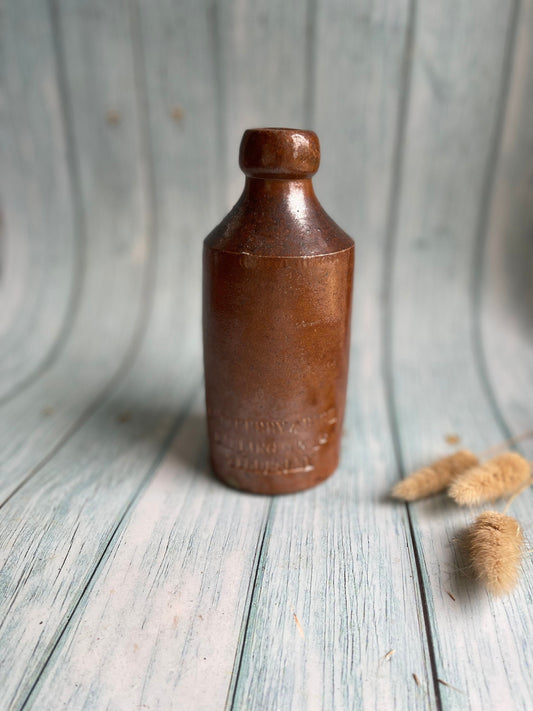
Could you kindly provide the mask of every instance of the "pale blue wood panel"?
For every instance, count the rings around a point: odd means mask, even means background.
[[[312,4],[306,0],[220,0],[213,5],[212,15],[213,27],[213,40],[220,56],[217,64],[219,87],[220,134],[218,138],[222,172],[224,206],[227,210],[234,204],[242,190],[243,176],[238,166],[238,147],[244,129],[260,126],[282,126],[298,128],[309,127],[308,103],[309,85],[312,80],[308,54],[315,49],[309,46],[309,12]]]
[[[213,11],[210,2],[194,0],[177,3],[172,0],[161,0],[156,7],[148,0],[139,0],[139,27],[135,39],[144,57],[146,77],[146,100],[153,165],[154,196],[157,227],[167,257],[160,267],[164,272],[160,283],[169,296],[176,290],[182,298],[178,309],[170,298],[166,309],[155,312],[163,327],[167,323],[170,339],[179,338],[186,353],[194,352],[196,358],[201,358],[201,275],[203,239],[222,216],[220,166],[218,156],[219,127],[217,49],[213,42]],[[200,361],[194,363],[196,370]]]
[[[504,428],[514,434],[533,431],[533,126],[533,3],[529,0],[521,4],[517,24],[517,35],[500,150],[496,164],[487,217],[487,229],[481,234],[485,241],[480,246],[484,253],[480,255],[480,318],[481,356],[486,362],[488,386],[496,413]],[[511,657],[529,659],[533,627],[531,604],[533,589],[532,557],[533,523],[532,515],[533,493],[530,489],[513,504],[510,513],[516,516],[523,528],[528,542],[520,588],[516,595],[516,615],[522,615],[521,631],[514,635]],[[533,461],[533,437],[519,444],[519,450]],[[533,698],[533,678],[523,669],[527,688],[523,693],[524,699]]]
[[[80,606],[47,668],[33,701],[36,709],[54,705],[60,687],[63,700],[70,700],[74,684],[80,684],[75,703],[113,704],[130,681],[129,700],[133,703],[162,704],[164,699],[177,708],[221,708],[232,688],[232,669],[237,668],[257,560],[258,545],[264,532],[269,499],[233,493],[195,471],[175,451],[138,503],[139,516],[125,522],[124,539],[138,542],[138,555],[148,563],[144,568],[131,567],[131,594],[139,601],[132,606],[130,595],[118,599],[134,633],[144,625],[153,631],[145,638],[144,651],[140,656],[127,632],[119,649],[112,621],[118,614],[109,607],[109,597],[116,588],[112,562],[96,575],[87,606]],[[218,14],[207,13],[204,5],[189,6],[186,21],[178,7],[168,5],[158,18],[142,4],[140,8],[141,36],[147,71],[147,82],[154,154],[154,180],[162,256],[156,298],[149,337],[131,379],[122,389],[122,398],[134,398],[133,412],[151,407],[151,414],[177,407],[179,391],[200,371],[200,354],[194,350],[197,325],[192,320],[187,297],[177,285],[189,288],[191,279],[183,276],[191,265],[178,259],[184,248],[170,227],[175,224],[183,241],[188,226],[187,242],[193,255],[203,235],[196,232],[208,229],[216,211],[208,199],[222,176],[199,166],[212,166],[212,124],[217,118],[211,71],[219,58],[210,54],[212,31],[223,32],[221,26],[206,26],[206,20],[218,23]],[[146,522],[145,505],[152,511],[153,523],[171,542],[165,555],[164,572],[153,580],[153,543],[151,537],[138,538]],[[171,586],[186,604],[182,619],[168,636],[168,621],[155,601]],[[170,100],[179,102],[184,114],[177,127],[180,144],[175,140],[172,125],[167,136],[157,134]],[[106,647],[96,682],[86,666],[87,648],[97,642]],[[160,192],[174,190],[187,196],[181,204],[179,220]],[[180,73],[161,82],[160,68],[183,60],[185,50],[188,58]],[[86,635],[85,619],[91,620],[95,614],[100,620],[98,639]],[[164,154],[167,140],[182,159],[183,172]],[[177,451],[198,433],[198,422],[192,419]],[[168,327],[177,321],[188,328],[177,337]],[[153,507],[154,496],[166,510],[165,514]],[[177,526],[172,516],[182,510]],[[194,28],[195,41],[188,43],[188,37]],[[165,43],[170,26],[173,32]],[[237,164],[237,144],[233,157]],[[198,280],[194,292],[199,297]],[[205,468],[205,453],[200,465]],[[298,126],[301,117],[293,117]],[[146,659],[154,660],[147,668]]]
[[[315,5],[166,3],[60,3],[54,15],[55,35],[72,122],[74,183],[79,180],[82,226],[87,235],[88,253],[80,316],[61,358],[26,394],[0,413],[10,430],[2,432],[6,495],[36,466],[40,471],[7,502],[0,518],[1,562],[0,643],[1,704],[41,709],[140,706],[188,708],[303,708],[354,707],[436,707],[416,565],[419,554],[437,653],[437,675],[467,692],[439,687],[446,708],[524,708],[531,694],[526,671],[531,623],[524,615],[531,578],[510,602],[492,603],[456,578],[451,537],[467,517],[438,501],[413,508],[417,547],[413,554],[404,507],[386,505],[381,498],[397,476],[381,375],[382,346],[380,298],[390,279],[386,224],[398,218],[395,279],[386,303],[393,304],[393,353],[395,392],[404,469],[445,451],[444,434],[457,430],[469,445],[479,448],[503,436],[478,363],[475,275],[506,72],[514,17],[506,6],[422,4],[413,15],[404,3],[375,3],[355,8],[339,3]],[[184,413],[200,380],[198,253],[202,237],[243,184],[236,162],[241,123],[304,125],[310,120],[323,142],[324,164],[317,185],[325,206],[356,238],[359,248],[350,397],[343,464],[334,479],[316,491],[276,500],[267,521],[269,500],[231,492],[208,478],[200,398],[181,432]],[[516,122],[521,92],[529,83],[527,65],[531,4],[523,4],[519,40],[506,130],[515,140],[498,172],[496,212],[490,216],[486,286],[494,278],[502,289],[483,294],[485,345],[506,316],[515,282],[528,284],[526,272],[501,271],[498,205],[511,199],[503,180],[510,170],[521,176],[513,205],[525,218],[514,239],[524,245],[528,231],[527,182],[527,112]],[[504,330],[507,341],[486,355],[500,406],[513,428],[529,418],[526,313]],[[500,375],[508,357],[517,376]],[[410,59],[413,63],[412,103],[409,96]],[[65,445],[46,463],[58,442]]]
[[[392,402],[403,467],[405,473],[450,451],[444,437],[452,432],[460,435],[463,445],[479,452],[501,440],[504,435],[486,393],[475,343],[475,300],[479,233],[487,203],[487,184],[493,165],[517,18],[510,3],[420,3],[417,13],[412,78],[404,144],[401,188],[393,249],[395,258],[388,301],[388,327],[392,349],[388,363]],[[531,699],[528,655],[524,653],[533,631],[523,588],[508,599],[493,600],[457,570],[466,564],[457,556],[455,538],[476,513],[460,510],[443,496],[410,506],[429,616],[437,677],[461,690],[438,684],[443,709],[527,709]]]
[[[410,709],[435,707],[432,673],[406,511],[383,502],[383,495],[398,476],[381,373],[382,346],[380,301],[387,226],[387,208],[390,198],[404,80],[404,58],[409,50],[410,14],[408,3],[370,2],[357,7],[347,2],[318,2],[314,29],[315,43],[314,125],[322,141],[323,157],[317,193],[324,206],[356,239],[356,280],[349,390],[341,466],[332,479],[313,491],[274,500],[260,560],[233,709]],[[420,678],[421,688],[413,681],[413,672]]]
[[[486,361],[489,384],[495,396],[495,405],[505,422],[505,427],[515,434],[533,430],[533,135],[532,131],[533,119],[533,3],[529,0],[521,4],[517,24],[517,35],[511,75],[508,89],[509,93],[500,149],[495,167],[485,231],[481,237],[478,267],[480,272],[479,291],[483,345],[481,355]],[[533,437],[519,445],[533,460]],[[524,505],[530,508],[531,502],[525,496]]]
[[[157,703],[182,682],[182,698],[204,661],[191,653],[197,631],[204,636],[203,646],[224,641],[224,656],[211,655],[206,671],[219,695],[227,694],[246,594],[235,605],[235,580],[240,596],[248,588],[265,501],[250,497],[250,503],[242,507],[239,493],[227,492],[197,471],[197,461],[205,468],[205,434],[196,409],[153,484],[147,486],[178,431],[201,377],[201,351],[194,314],[199,314],[199,283],[191,296],[184,250],[200,242],[216,209],[212,203],[217,176],[208,170],[212,148],[205,137],[213,134],[215,89],[205,8],[195,2],[195,16],[190,8],[188,24],[179,22],[181,13],[170,6],[156,23],[145,6],[123,18],[125,28],[131,26],[142,132],[155,160],[146,192],[154,209],[156,252],[153,304],[144,341],[129,373],[106,401],[43,469],[6,504],[4,532],[11,533],[6,551],[5,585],[12,603],[1,642],[6,653],[19,659],[7,691],[17,686],[15,707],[24,701],[44,667],[43,688],[37,688],[28,705],[38,708],[56,708],[58,698],[96,708],[115,701],[129,682],[131,698],[143,698],[143,692]],[[160,64],[177,62],[186,45],[189,59],[164,87],[179,96],[190,119],[169,128],[166,136],[159,137],[159,117],[165,115],[167,97],[154,77]],[[176,635],[165,636],[169,620],[160,604],[171,588],[186,606]],[[108,606],[108,595],[115,595],[134,634],[145,635],[140,655],[122,624],[124,648],[117,646],[117,615]],[[127,576],[135,603],[109,576],[125,574],[118,560],[131,544],[118,547],[124,531],[137,550]],[[198,603],[207,613],[208,626],[194,611],[190,593],[191,575],[198,582],[203,569],[205,574]],[[84,622],[91,619],[90,608],[112,618],[92,627],[97,637],[86,638]],[[190,671],[182,677],[166,674],[170,666],[180,667],[175,654],[181,649]],[[174,194],[183,227],[175,234],[168,204]],[[218,589],[212,561],[219,560],[223,590]],[[173,159],[191,165],[189,170],[170,170]],[[162,40],[171,21],[174,48]],[[209,617],[214,597],[219,603],[218,614]],[[190,32],[195,24],[195,43],[181,34]],[[15,587],[21,574],[28,579],[21,589]],[[167,551],[158,544],[166,535],[170,543]],[[100,672],[93,663],[96,652],[103,665]],[[222,635],[218,626],[226,614],[227,626]],[[23,557],[29,548],[38,565]],[[168,140],[169,157],[161,155]],[[107,652],[95,651],[101,641]],[[243,516],[236,528],[236,511]],[[87,658],[85,648],[86,641],[92,648]]]
[[[77,709],[125,708],[200,709],[223,709],[226,702],[241,631],[241,622],[248,606],[252,582],[250,574],[256,564],[256,542],[265,523],[268,502],[262,497],[239,494],[214,481],[206,468],[207,458],[202,391],[190,416],[114,542],[112,552],[106,556],[30,700],[29,709],[56,709],[58,704]]]
[[[0,12],[0,241],[1,245],[0,316],[0,403],[41,372],[54,357],[68,332],[77,301],[79,256],[80,251],[73,216],[67,156],[67,145],[54,49],[53,32],[46,5],[23,2],[4,2]]]
[[[71,109],[74,143],[80,175],[82,219],[87,241],[79,314],[64,350],[42,377],[2,408],[2,501],[24,481],[29,482],[2,508],[2,551],[1,650],[2,702],[6,707],[21,702],[32,686],[93,569],[130,496],[131,487],[125,497],[116,494],[117,470],[128,481],[128,468],[116,463],[116,444],[128,449],[129,438],[117,436],[117,413],[94,422],[85,436],[68,439],[104,398],[134,355],[148,304],[146,285],[152,262],[146,196],[147,192],[134,83],[132,47],[127,8],[117,3],[67,4],[64,14],[53,13],[58,60],[67,73],[63,101]],[[117,107],[122,113],[122,122],[116,126],[106,123],[106,110]],[[108,483],[107,500],[96,497],[101,481]],[[67,440],[70,445],[46,469],[46,464]],[[85,531],[76,517],[80,510],[86,513]],[[79,557],[68,558],[69,551],[80,551]],[[139,477],[132,477],[132,487],[138,486]],[[149,427],[162,426],[157,419]],[[106,435],[112,440],[106,450]]]
[[[79,605],[85,608],[87,588],[109,556],[115,553],[114,542],[125,515],[156,467],[183,418],[183,405],[191,389],[185,375],[174,377],[170,384],[151,380],[146,368],[136,367],[124,389],[92,415],[81,430],[74,434],[56,456],[4,505],[0,522],[1,555],[0,646],[3,664],[0,668],[3,691],[0,708],[21,708],[55,649],[59,648],[64,631]],[[154,394],[166,387],[167,399],[172,395],[172,410],[166,410],[155,402]],[[122,659],[116,658],[115,674],[120,677]],[[95,680],[91,677],[76,682],[90,687]],[[60,690],[58,684],[49,708],[53,708]],[[167,354],[176,361],[179,355],[176,350]],[[121,419],[127,402],[128,421]],[[136,381],[143,379],[143,383],[136,388]]]
[[[40,466],[84,420],[130,363],[145,324],[152,279],[153,252],[149,210],[147,206],[148,180],[141,142],[133,68],[133,60],[127,4],[116,2],[67,2],[52,12],[58,64],[64,74],[62,102],[71,121],[70,131],[73,141],[74,190],[79,186],[79,227],[86,243],[80,288],[81,296],[76,318],[64,345],[54,361],[41,377],[1,408],[0,415],[8,425],[0,430],[0,502]],[[120,112],[119,124],[109,123],[106,113],[111,110]]]

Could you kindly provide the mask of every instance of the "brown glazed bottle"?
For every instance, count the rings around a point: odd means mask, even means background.
[[[234,208],[205,240],[203,258],[203,334],[207,416],[211,463],[217,476],[231,486],[256,493],[277,494],[293,492],[311,487],[327,478],[337,468],[346,394],[354,256],[354,243],[323,210],[314,193],[311,178],[319,167],[320,153],[319,140],[313,131],[279,128],[247,129],[240,146],[240,167],[247,176],[244,191]]]

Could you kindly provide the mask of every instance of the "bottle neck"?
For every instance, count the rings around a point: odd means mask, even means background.
[[[315,195],[311,178],[263,178],[247,177],[242,198],[247,203],[252,203],[256,208],[288,210],[296,217],[305,218],[311,208],[319,207],[318,201]]]

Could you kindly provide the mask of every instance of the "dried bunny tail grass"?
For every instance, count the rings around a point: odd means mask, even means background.
[[[514,452],[508,452],[498,456],[479,466],[475,466],[457,477],[450,487],[449,494],[459,505],[472,505],[495,500],[501,497],[512,493],[530,477],[530,463],[520,455]]]
[[[467,450],[461,450],[453,454],[438,460],[430,465],[413,473],[398,483],[392,490],[391,495],[395,498],[407,501],[414,501],[440,492],[447,488],[452,480],[466,470],[480,463],[477,456]]]
[[[493,594],[500,595],[510,592],[515,586],[518,580],[524,545],[524,539],[522,531],[516,519],[501,513],[493,511],[486,511],[479,515],[465,534],[464,541],[475,577]]]

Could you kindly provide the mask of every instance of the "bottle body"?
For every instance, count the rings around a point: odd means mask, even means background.
[[[332,474],[338,463],[347,384],[354,250],[353,243],[322,210],[312,190],[311,179],[299,177],[249,177],[242,198],[227,218],[205,239],[203,260],[203,331],[207,416],[211,463],[217,476],[234,487],[257,493],[273,494],[294,492],[313,486]]]

